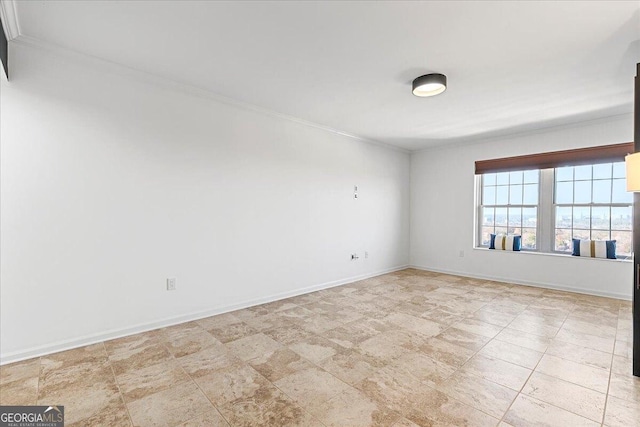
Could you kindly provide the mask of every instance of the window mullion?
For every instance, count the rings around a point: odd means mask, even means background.
[[[554,248],[553,242],[555,238],[554,227],[554,223],[555,207],[553,197],[554,169],[542,169],[540,173],[539,201],[538,214],[539,221],[538,232],[539,251],[544,252],[552,252]]]

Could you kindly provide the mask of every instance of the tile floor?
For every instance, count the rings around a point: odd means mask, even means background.
[[[498,426],[640,426],[640,379],[631,376],[631,304],[624,301],[479,280],[408,269],[343,286],[0,367],[0,404],[64,404],[67,426],[248,426]]]

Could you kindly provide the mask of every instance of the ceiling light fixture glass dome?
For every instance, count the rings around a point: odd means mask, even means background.
[[[413,95],[420,97],[427,97],[437,95],[445,91],[447,83],[447,79],[445,75],[437,73],[433,73],[418,77],[413,82]]]

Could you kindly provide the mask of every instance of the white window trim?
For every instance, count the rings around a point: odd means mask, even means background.
[[[628,257],[623,257],[615,259],[584,257],[577,257],[573,256],[569,253],[555,250],[555,204],[554,197],[555,177],[554,168],[540,169],[538,209],[537,236],[536,249],[522,249],[520,252],[504,251],[506,253],[524,253],[548,256],[576,258],[588,260],[594,260],[612,262],[633,262],[633,253]],[[482,228],[480,224],[480,220],[482,213],[482,175],[475,175],[474,212],[474,245],[473,249],[482,250],[489,250],[487,246],[482,246]],[[547,238],[539,238],[545,236]]]

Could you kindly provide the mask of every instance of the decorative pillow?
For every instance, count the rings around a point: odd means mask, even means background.
[[[521,251],[521,235],[502,235],[490,234],[490,244],[489,249],[505,250],[510,251]]]
[[[572,256],[578,256],[602,258],[616,259],[616,240],[608,240],[604,241],[572,239],[573,241],[573,249]]]

